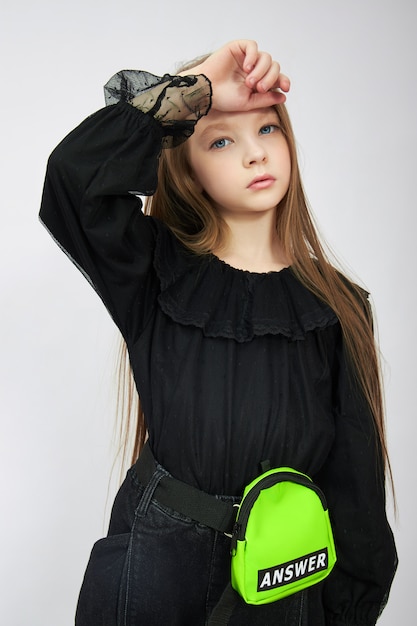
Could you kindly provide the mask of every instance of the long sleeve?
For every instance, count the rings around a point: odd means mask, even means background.
[[[375,624],[386,603],[397,564],[397,557],[393,536],[386,517],[385,502],[385,486],[382,457],[372,416],[365,400],[352,375],[340,331],[334,367],[335,383],[335,440],[328,460],[317,478],[327,497],[334,533],[338,560],[334,569],[324,586],[324,603],[326,611],[326,626],[370,626]]]
[[[156,77],[143,72],[135,72],[144,79],[128,97],[122,72],[108,82],[113,104],[88,117],[58,145],[49,158],[40,213],[40,219],[58,243],[88,279],[103,300],[113,318],[124,335],[140,332],[155,301],[157,287],[153,269],[153,255],[158,227],[154,220],[143,215],[139,195],[150,195],[156,190],[158,157],[167,138],[175,136],[175,144],[189,136],[200,116],[206,112],[210,94],[205,77],[199,82],[206,88],[203,95],[197,91],[199,77]],[[183,112],[165,107],[172,115],[162,120],[157,117],[164,108],[167,88],[182,102],[189,104],[187,111]],[[146,99],[149,95],[149,88],[159,88],[159,96],[153,110],[146,109]],[[134,106],[127,102],[140,93],[140,86],[144,91],[144,110],[140,110],[140,102]]]

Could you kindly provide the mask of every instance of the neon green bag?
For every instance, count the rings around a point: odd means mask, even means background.
[[[267,471],[247,486],[240,504],[232,538],[231,580],[232,586],[248,604],[260,605],[276,601],[321,581],[330,573],[336,561],[335,546],[325,496],[309,477],[290,468],[284,467]]]

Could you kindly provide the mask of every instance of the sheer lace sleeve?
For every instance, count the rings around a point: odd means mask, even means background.
[[[166,74],[161,78],[145,71],[129,70],[123,70],[114,75],[107,83],[104,88],[106,104],[110,105],[122,101],[128,102],[145,113],[152,115],[161,125],[163,129],[163,147],[175,147],[188,138],[193,132],[195,125],[200,118],[209,112],[211,104],[211,84],[205,75],[173,76]]]

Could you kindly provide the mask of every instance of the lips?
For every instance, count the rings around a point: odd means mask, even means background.
[[[256,190],[265,189],[269,187],[274,183],[276,179],[273,176],[267,174],[261,175],[255,177],[246,188]]]

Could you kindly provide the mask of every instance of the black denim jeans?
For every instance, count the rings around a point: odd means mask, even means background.
[[[130,469],[116,497],[112,512],[108,536],[98,541],[93,547],[81,590],[76,615],[76,626],[204,626],[230,579],[230,538],[160,505],[152,496],[158,482],[167,472],[159,465],[149,484],[143,487],[139,482],[134,467]],[[276,603],[257,607],[250,606],[241,601],[236,608],[229,622],[230,626],[325,626],[317,588],[314,593],[302,592]]]

